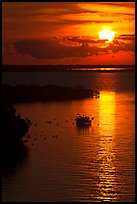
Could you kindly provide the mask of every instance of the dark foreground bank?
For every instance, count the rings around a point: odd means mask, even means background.
[[[99,96],[99,92],[98,91],[94,91],[90,89],[86,89],[80,86],[75,88],[69,87],[64,87],[53,85],[44,86],[40,86],[30,85],[31,86],[22,85],[12,86],[8,85],[4,85],[3,84],[2,89],[3,98],[11,103],[33,102],[44,102],[49,101],[68,100],[79,99],[92,98],[95,96]]]
[[[24,152],[24,148],[22,139],[24,135],[28,132],[31,122],[29,119],[25,118],[25,119],[20,116],[20,115],[16,113],[16,110],[13,105],[3,99],[2,106],[2,165],[5,166],[6,166],[16,160],[14,159],[16,158],[20,158],[20,155],[24,155],[22,153]]]

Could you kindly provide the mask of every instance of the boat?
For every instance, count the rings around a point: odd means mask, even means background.
[[[94,118],[95,117],[91,117],[91,118],[88,116],[82,115],[78,113],[75,119],[76,123],[76,126],[87,126],[91,125],[91,123]]]

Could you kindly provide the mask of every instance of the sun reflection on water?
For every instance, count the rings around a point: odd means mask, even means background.
[[[99,192],[100,192],[97,199],[101,201],[118,201],[117,199],[116,186],[116,168],[113,161],[115,160],[114,140],[115,134],[114,136],[115,124],[115,92],[103,92],[102,94],[101,92],[99,103],[100,103],[99,108],[99,136],[99,142],[98,140],[99,145],[99,149],[97,155],[97,160],[99,165],[98,174],[99,181],[98,186]]]

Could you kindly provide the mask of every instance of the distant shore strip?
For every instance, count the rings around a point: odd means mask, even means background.
[[[82,71],[95,72],[112,72],[131,71],[135,71],[135,65],[2,65],[2,72],[78,72]]]

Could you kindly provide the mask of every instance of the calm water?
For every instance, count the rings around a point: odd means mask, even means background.
[[[118,72],[111,73],[91,72],[86,72],[83,71],[79,72],[32,72],[3,72],[2,75],[2,81],[3,83],[7,83],[12,85],[21,84],[29,85],[30,84],[41,85],[45,85],[54,84],[64,86],[69,86],[74,87],[78,85],[82,85],[87,88],[90,88],[100,90],[122,91],[130,91],[134,90],[135,86],[135,73],[133,72],[122,72],[118,73]]]
[[[108,201],[115,201],[120,202],[135,201],[135,125],[135,119],[134,114],[135,110],[134,77],[134,73],[42,73],[35,73],[32,77],[31,73],[24,73],[21,78],[15,78],[23,73],[12,73],[10,80],[10,75],[2,77],[13,85],[13,81],[17,83],[35,83],[40,80],[42,84],[50,83],[55,84],[75,86],[79,84],[93,88],[101,91],[100,98],[81,100],[75,100],[63,102],[23,104],[17,104],[15,109],[24,117],[29,117],[33,123],[29,132],[30,136],[29,141],[24,144],[28,150],[28,155],[14,165],[3,175],[2,190],[3,201],[59,201],[65,202],[70,201],[85,201],[89,202]],[[91,127],[79,128],[75,126],[75,117],[77,113],[87,114],[95,118]],[[51,123],[46,122],[51,121]]]

